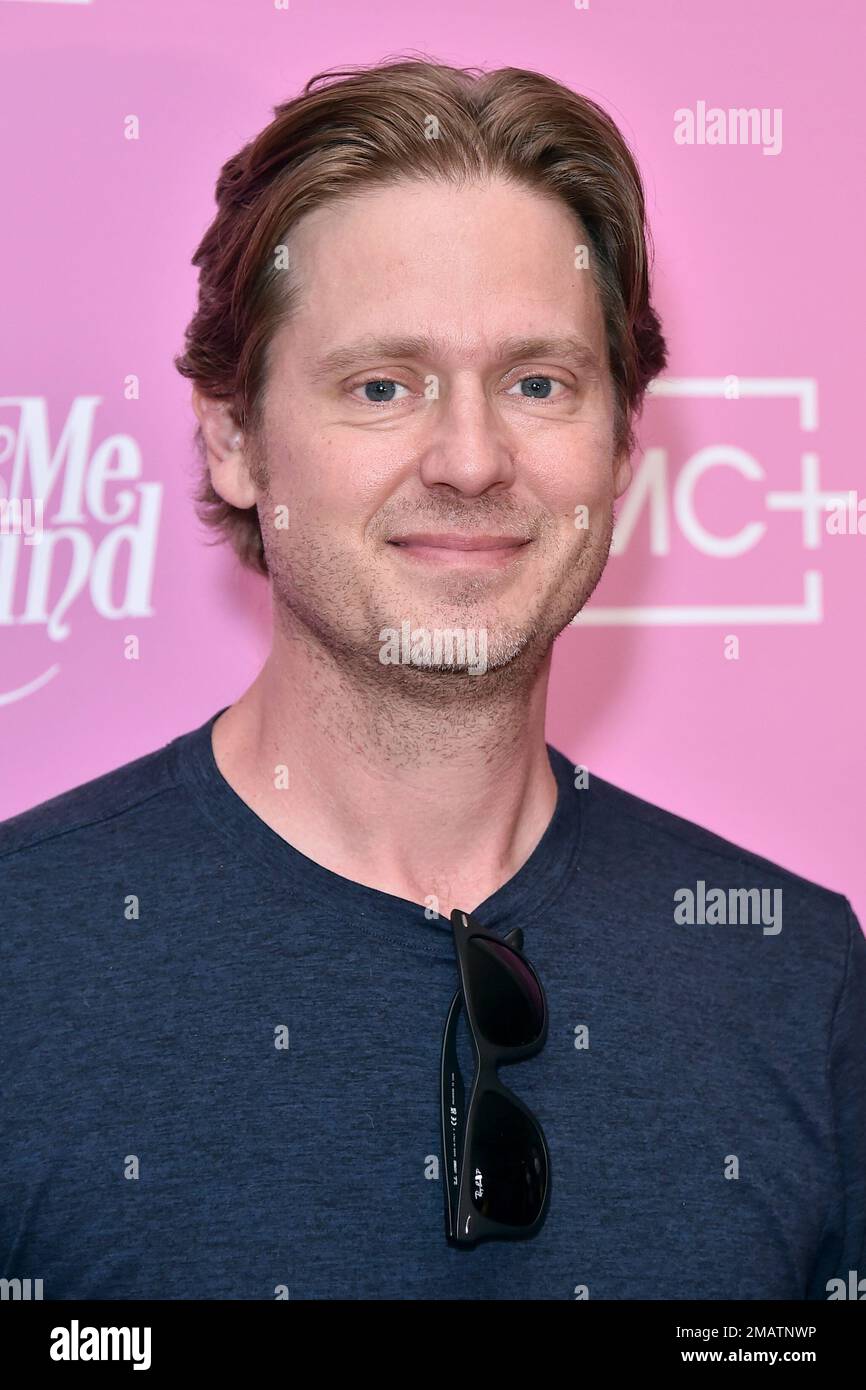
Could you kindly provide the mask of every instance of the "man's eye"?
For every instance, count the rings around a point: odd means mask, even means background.
[[[363,404],[386,405],[406,398],[396,395],[401,390],[408,395],[412,393],[402,384],[390,378],[375,378],[359,384],[352,388],[350,393]],[[506,394],[513,394],[517,390],[525,399],[538,400],[557,399],[557,393],[552,389],[556,386],[566,389],[564,384],[557,379],[544,374],[533,374],[521,378]],[[363,392],[363,397],[358,396],[358,392]]]
[[[512,394],[515,388],[520,388],[520,394],[529,399],[545,400],[551,397],[553,385],[564,387],[563,383],[552,377],[541,374],[533,374],[520,379],[506,394]]]
[[[377,378],[360,384],[352,389],[352,394],[358,391],[364,391],[364,397],[362,403],[381,404],[388,404],[397,399],[396,392],[401,389],[407,391],[406,387],[392,379],[384,378]]]

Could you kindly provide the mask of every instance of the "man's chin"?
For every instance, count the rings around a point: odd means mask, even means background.
[[[527,660],[535,667],[538,663],[530,661],[533,651],[538,657],[539,638],[543,647],[549,646],[555,634],[543,635],[534,621],[511,623],[496,615],[458,613],[438,608],[433,612],[424,612],[417,618],[391,616],[377,627],[378,659],[383,668],[401,668],[411,675],[438,677],[447,683],[450,679],[470,677],[484,681],[501,671],[514,670]]]
[[[457,585],[437,585],[434,592],[427,585],[401,584],[369,596],[370,626],[378,646],[378,661],[386,668],[401,668],[447,681],[449,676],[473,675],[492,688],[503,682],[491,679],[499,673],[517,682],[534,677],[549,654],[556,638],[588,598],[603,567],[606,551],[598,546],[598,553],[585,551],[557,567],[556,573],[515,574],[516,583],[501,587],[465,577]]]

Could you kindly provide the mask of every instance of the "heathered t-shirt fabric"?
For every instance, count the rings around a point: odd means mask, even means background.
[[[545,1224],[534,1238],[455,1249],[446,1244],[440,1150],[439,1072],[442,1029],[458,978],[450,922],[406,900],[347,880],[296,851],[253,812],[222,777],[213,755],[210,730],[220,710],[198,730],[0,824],[0,911],[2,915],[2,1099],[0,1103],[0,1266],[3,1278],[42,1279],[45,1299],[827,1299],[827,1280],[866,1270],[866,943],[848,901],[594,776],[579,788],[569,759],[547,746],[559,790],[554,817],[529,860],[473,914],[501,936],[517,926],[548,996],[550,1033],[540,1055],[499,1072],[541,1121],[551,1156],[551,1199]],[[677,924],[674,894],[701,881],[710,888],[782,889],[782,929],[772,934],[757,923]],[[460,1053],[468,1095],[473,1063],[463,1023]]]

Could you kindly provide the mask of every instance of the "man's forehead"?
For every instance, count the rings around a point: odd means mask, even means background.
[[[540,256],[535,236],[526,248],[494,220],[494,244],[487,247],[486,232],[471,250],[462,234],[440,255],[438,242],[422,240],[418,255],[399,246],[402,228],[386,220],[382,242],[372,239],[378,267],[373,271],[367,249],[352,241],[350,255],[328,243],[322,217],[339,218],[348,211],[340,199],[305,216],[289,238],[294,308],[279,330],[273,353],[301,351],[322,376],[350,370],[363,359],[414,358],[444,363],[497,363],[510,357],[551,356],[569,362],[585,374],[606,361],[604,322],[592,271],[576,267],[573,235],[583,236],[579,222],[564,204],[559,208],[573,223],[566,240],[560,240],[561,229],[539,229],[550,254]],[[350,211],[357,231],[369,209],[368,198],[403,191],[402,184],[360,195],[360,205]],[[503,186],[498,192],[550,204],[550,200],[522,187]],[[407,183],[405,189],[420,188],[436,197],[443,192],[435,185]]]
[[[584,273],[575,266],[576,247],[585,247],[589,237],[579,216],[563,199],[518,183],[495,179],[486,184],[455,187],[443,182],[409,180],[345,194],[305,213],[285,237],[290,262],[298,279],[329,299],[349,280],[360,295],[366,288],[372,296],[382,294],[382,283],[369,275],[369,263],[386,266],[392,287],[408,288],[427,278],[439,288],[444,276],[460,288],[460,274],[491,282],[518,283],[525,294],[535,283],[540,293],[561,294],[562,275],[569,275],[579,291]]]

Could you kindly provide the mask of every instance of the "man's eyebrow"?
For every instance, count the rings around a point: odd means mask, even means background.
[[[446,355],[441,346],[424,334],[383,337],[369,335],[328,352],[311,364],[310,373],[315,379],[325,379],[338,372],[349,371],[365,362],[374,362],[404,358],[415,359],[439,360]],[[550,337],[532,336],[501,339],[493,348],[493,359],[501,365],[521,359],[552,357],[569,362],[587,374],[598,375],[600,369],[598,355],[580,336]]]

